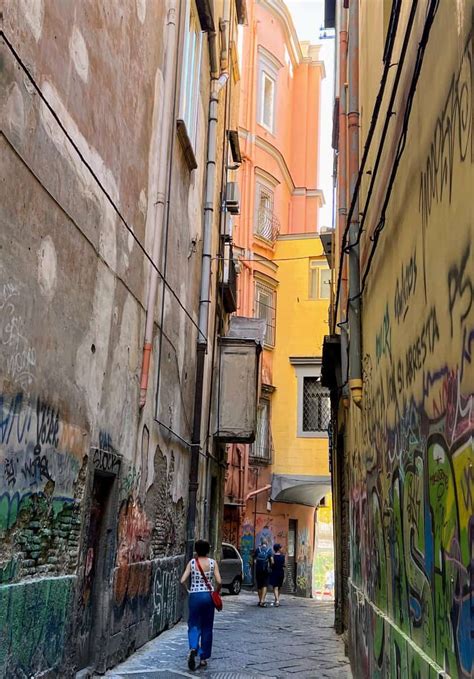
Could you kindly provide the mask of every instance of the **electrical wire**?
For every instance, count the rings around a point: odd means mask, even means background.
[[[387,186],[378,224],[371,238],[373,243],[362,279],[361,287],[358,297],[363,294],[380,236],[386,224],[386,213],[391,197],[401,158],[405,150],[407,134],[410,120],[412,107],[430,33],[439,5],[439,0],[431,0],[426,16],[421,39],[418,45],[417,54],[412,78],[408,92],[404,114],[402,129],[397,148],[394,161]]]
[[[401,3],[396,0],[392,4],[391,18],[389,24],[389,32],[387,36],[388,43],[388,47],[386,51],[384,68],[372,114],[371,121],[365,144],[362,158],[356,182],[354,188],[349,211],[347,216],[346,223],[342,238],[341,250],[336,293],[335,308],[333,318],[336,322],[342,277],[343,264],[350,224],[361,184],[362,178],[376,127],[390,68],[392,67],[391,60],[395,39],[398,27]]]
[[[369,273],[371,264],[376,250],[380,235],[386,224],[386,213],[397,174],[400,161],[406,146],[406,141],[413,103],[428,41],[430,33],[439,5],[439,0],[431,0],[426,16],[424,27],[421,39],[418,46],[417,55],[412,79],[408,93],[404,115],[401,135],[397,147],[395,159],[387,186],[384,202],[382,208],[379,222],[371,239],[373,243],[362,280],[360,295],[363,293]]]
[[[381,135],[381,142],[378,147],[375,163],[372,173],[368,191],[357,235],[356,240],[346,248],[347,252],[359,243],[367,215],[369,205],[372,195],[383,151],[387,137],[388,128],[390,124],[391,118],[395,115],[393,108],[395,101],[406,55],[413,27],[417,9],[418,0],[413,0],[409,16],[398,63],[395,77],[389,101],[385,120]]]
[[[91,175],[101,190],[121,222],[128,232],[133,238],[146,258],[157,272],[164,285],[166,286],[178,304],[190,321],[196,328],[201,335],[201,332],[197,323],[181,301],[178,295],[169,284],[133,230],[129,225],[107,190],[100,181],[97,175],[80,150],[77,144],[69,133],[54,109],[31,74],[29,70],[2,29],[0,32],[0,36],[5,42],[10,51],[42,101],[70,143],[80,159]]]

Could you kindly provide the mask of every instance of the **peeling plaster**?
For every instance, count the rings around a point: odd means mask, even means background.
[[[146,2],[146,0],[136,0],[136,10],[138,18],[141,24],[144,24],[146,16],[147,7]]]
[[[9,92],[6,104],[6,118],[11,132],[21,138],[23,134],[25,126],[25,118],[24,103],[20,88],[17,83],[13,83],[9,89]]]
[[[43,0],[19,0],[19,6],[37,43],[38,42],[42,33],[44,17],[44,4]]]
[[[78,74],[84,82],[88,81],[89,62],[88,53],[85,41],[81,33],[78,28],[74,26],[69,42],[69,50],[73,63]]]
[[[37,253],[38,257],[38,281],[41,292],[50,302],[53,298],[56,290],[57,280],[57,259],[56,250],[52,239],[49,235],[42,239],[41,245]]]
[[[104,378],[106,371],[111,329],[115,289],[115,278],[112,272],[99,260],[95,285],[93,306],[90,319],[89,328],[77,350],[75,368],[75,375],[78,386],[83,389],[88,410],[89,422],[93,424],[97,422]],[[91,345],[95,345],[95,352],[91,352]]]
[[[88,195],[96,201],[102,211],[101,230],[99,237],[99,252],[112,269],[116,270],[117,249],[116,236],[117,220],[115,211],[106,197],[103,191],[79,157],[43,102],[41,102],[41,120],[45,131],[55,145],[57,149],[74,170],[77,177],[83,186],[84,195]],[[59,95],[52,84],[45,81],[42,87],[43,94],[52,107],[57,113],[64,126],[77,145],[81,153],[91,167],[101,183],[116,204],[119,204],[119,193],[116,181],[110,169],[105,164],[98,152],[90,146],[64,105]]]

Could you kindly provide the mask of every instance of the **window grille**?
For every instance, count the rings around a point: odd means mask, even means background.
[[[276,240],[280,230],[280,226],[279,221],[274,212],[274,195],[271,189],[258,182],[256,188],[256,216],[255,231],[257,235],[272,243]]]
[[[303,378],[303,396],[302,429],[305,432],[327,432],[329,426],[331,414],[329,392],[326,388],[321,386],[319,377],[312,376]]]
[[[275,297],[276,299],[275,291],[269,288],[260,285],[256,285],[256,304],[255,317],[265,320],[266,324],[266,328],[264,342],[267,346],[273,347],[275,344],[275,330],[276,320]]]

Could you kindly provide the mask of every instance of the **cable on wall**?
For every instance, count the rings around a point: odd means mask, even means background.
[[[97,175],[80,150],[77,144],[69,133],[56,112],[44,94],[27,67],[2,29],[0,32],[0,36],[3,40],[42,101],[70,143],[80,159],[98,185],[121,222],[138,246],[152,266],[157,272],[164,285],[166,286],[182,310],[201,335],[198,325],[177,294],[169,284],[161,272],[155,264],[143,245],[136,235],[134,231],[129,225],[122,213],[112,198],[107,190],[103,185]],[[203,337],[203,341],[208,339]]]

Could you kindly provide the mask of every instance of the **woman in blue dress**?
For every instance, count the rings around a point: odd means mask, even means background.
[[[273,589],[275,601],[274,605],[278,607],[280,604],[280,590],[283,584],[285,573],[285,556],[281,552],[281,545],[276,543],[273,547],[273,562],[269,582]]]

